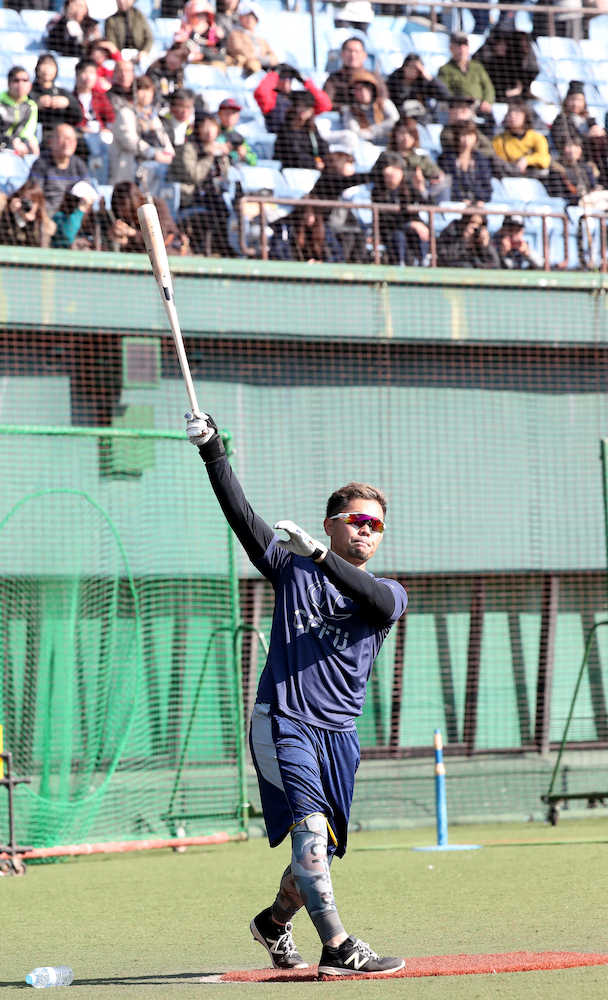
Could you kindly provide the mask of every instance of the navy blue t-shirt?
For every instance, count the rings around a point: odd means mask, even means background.
[[[268,657],[259,683],[257,700],[290,717],[330,730],[350,730],[363,709],[367,684],[374,661],[391,627],[403,614],[407,605],[407,592],[396,580],[375,577],[366,571],[355,568],[331,552],[321,564],[285,551],[274,531],[252,510],[227,460],[223,459],[207,465],[210,481],[229,522],[256,568],[271,582],[276,594]]]
[[[383,580],[393,590],[396,608],[391,620],[379,628],[364,619],[354,601],[344,596],[311,559],[290,554],[276,544],[279,539],[275,536],[263,558],[256,562],[257,568],[272,582],[275,592],[275,605],[268,658],[259,683],[257,701],[267,702],[284,714],[321,727],[336,730],[354,728],[354,718],[362,713],[368,681],[374,661],[392,625],[405,611],[407,598],[404,588],[397,581]]]

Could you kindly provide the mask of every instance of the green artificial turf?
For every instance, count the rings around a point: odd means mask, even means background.
[[[388,996],[477,1000],[540,998],[602,1000],[608,995],[608,967],[485,976],[443,977],[374,982],[201,985],[200,974],[266,966],[266,952],[249,937],[248,920],[272,900],[282,868],[289,861],[287,844],[272,852],[263,839],[208,848],[192,848],[180,855],[167,850],[88,858],[61,863],[29,866],[25,878],[0,878],[0,997],[16,995],[28,970],[40,964],[70,964],[74,970],[73,999],[163,1000],[167,998],[216,1000],[229,995],[299,999],[330,990],[351,998]],[[332,865],[336,896],[345,926],[382,953],[415,956],[467,953],[564,950],[608,952],[608,823],[605,817],[581,821],[562,820],[556,829],[540,823],[451,828],[450,842],[483,844],[481,851],[419,853],[411,847],[434,843],[432,829],[352,834],[347,858]],[[299,948],[308,960],[316,963],[321,949],[305,912],[297,916],[294,929]]]

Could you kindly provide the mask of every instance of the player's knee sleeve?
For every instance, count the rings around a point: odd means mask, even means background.
[[[292,827],[292,853],[291,870],[301,897],[323,943],[344,930],[336,909],[327,853],[327,821],[321,813],[314,813]]]

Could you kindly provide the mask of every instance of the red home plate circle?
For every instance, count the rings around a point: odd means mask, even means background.
[[[322,976],[323,981],[342,981],[346,979],[409,978],[438,976],[506,973],[573,968],[578,967],[608,965],[608,954],[559,951],[531,952],[520,951],[507,953],[474,955],[464,954],[408,958],[404,969],[386,976],[359,974],[339,977]],[[318,981],[317,966],[311,966],[305,969],[287,971],[274,969],[246,970],[236,970],[201,978],[202,983]]]

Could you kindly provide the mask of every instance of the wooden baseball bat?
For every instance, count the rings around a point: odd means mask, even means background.
[[[156,207],[151,203],[147,203],[138,208],[137,214],[144,241],[169,322],[179,362],[190,403],[193,416],[207,416],[200,411],[185,349],[174,298],[172,281],[165,244]]]

